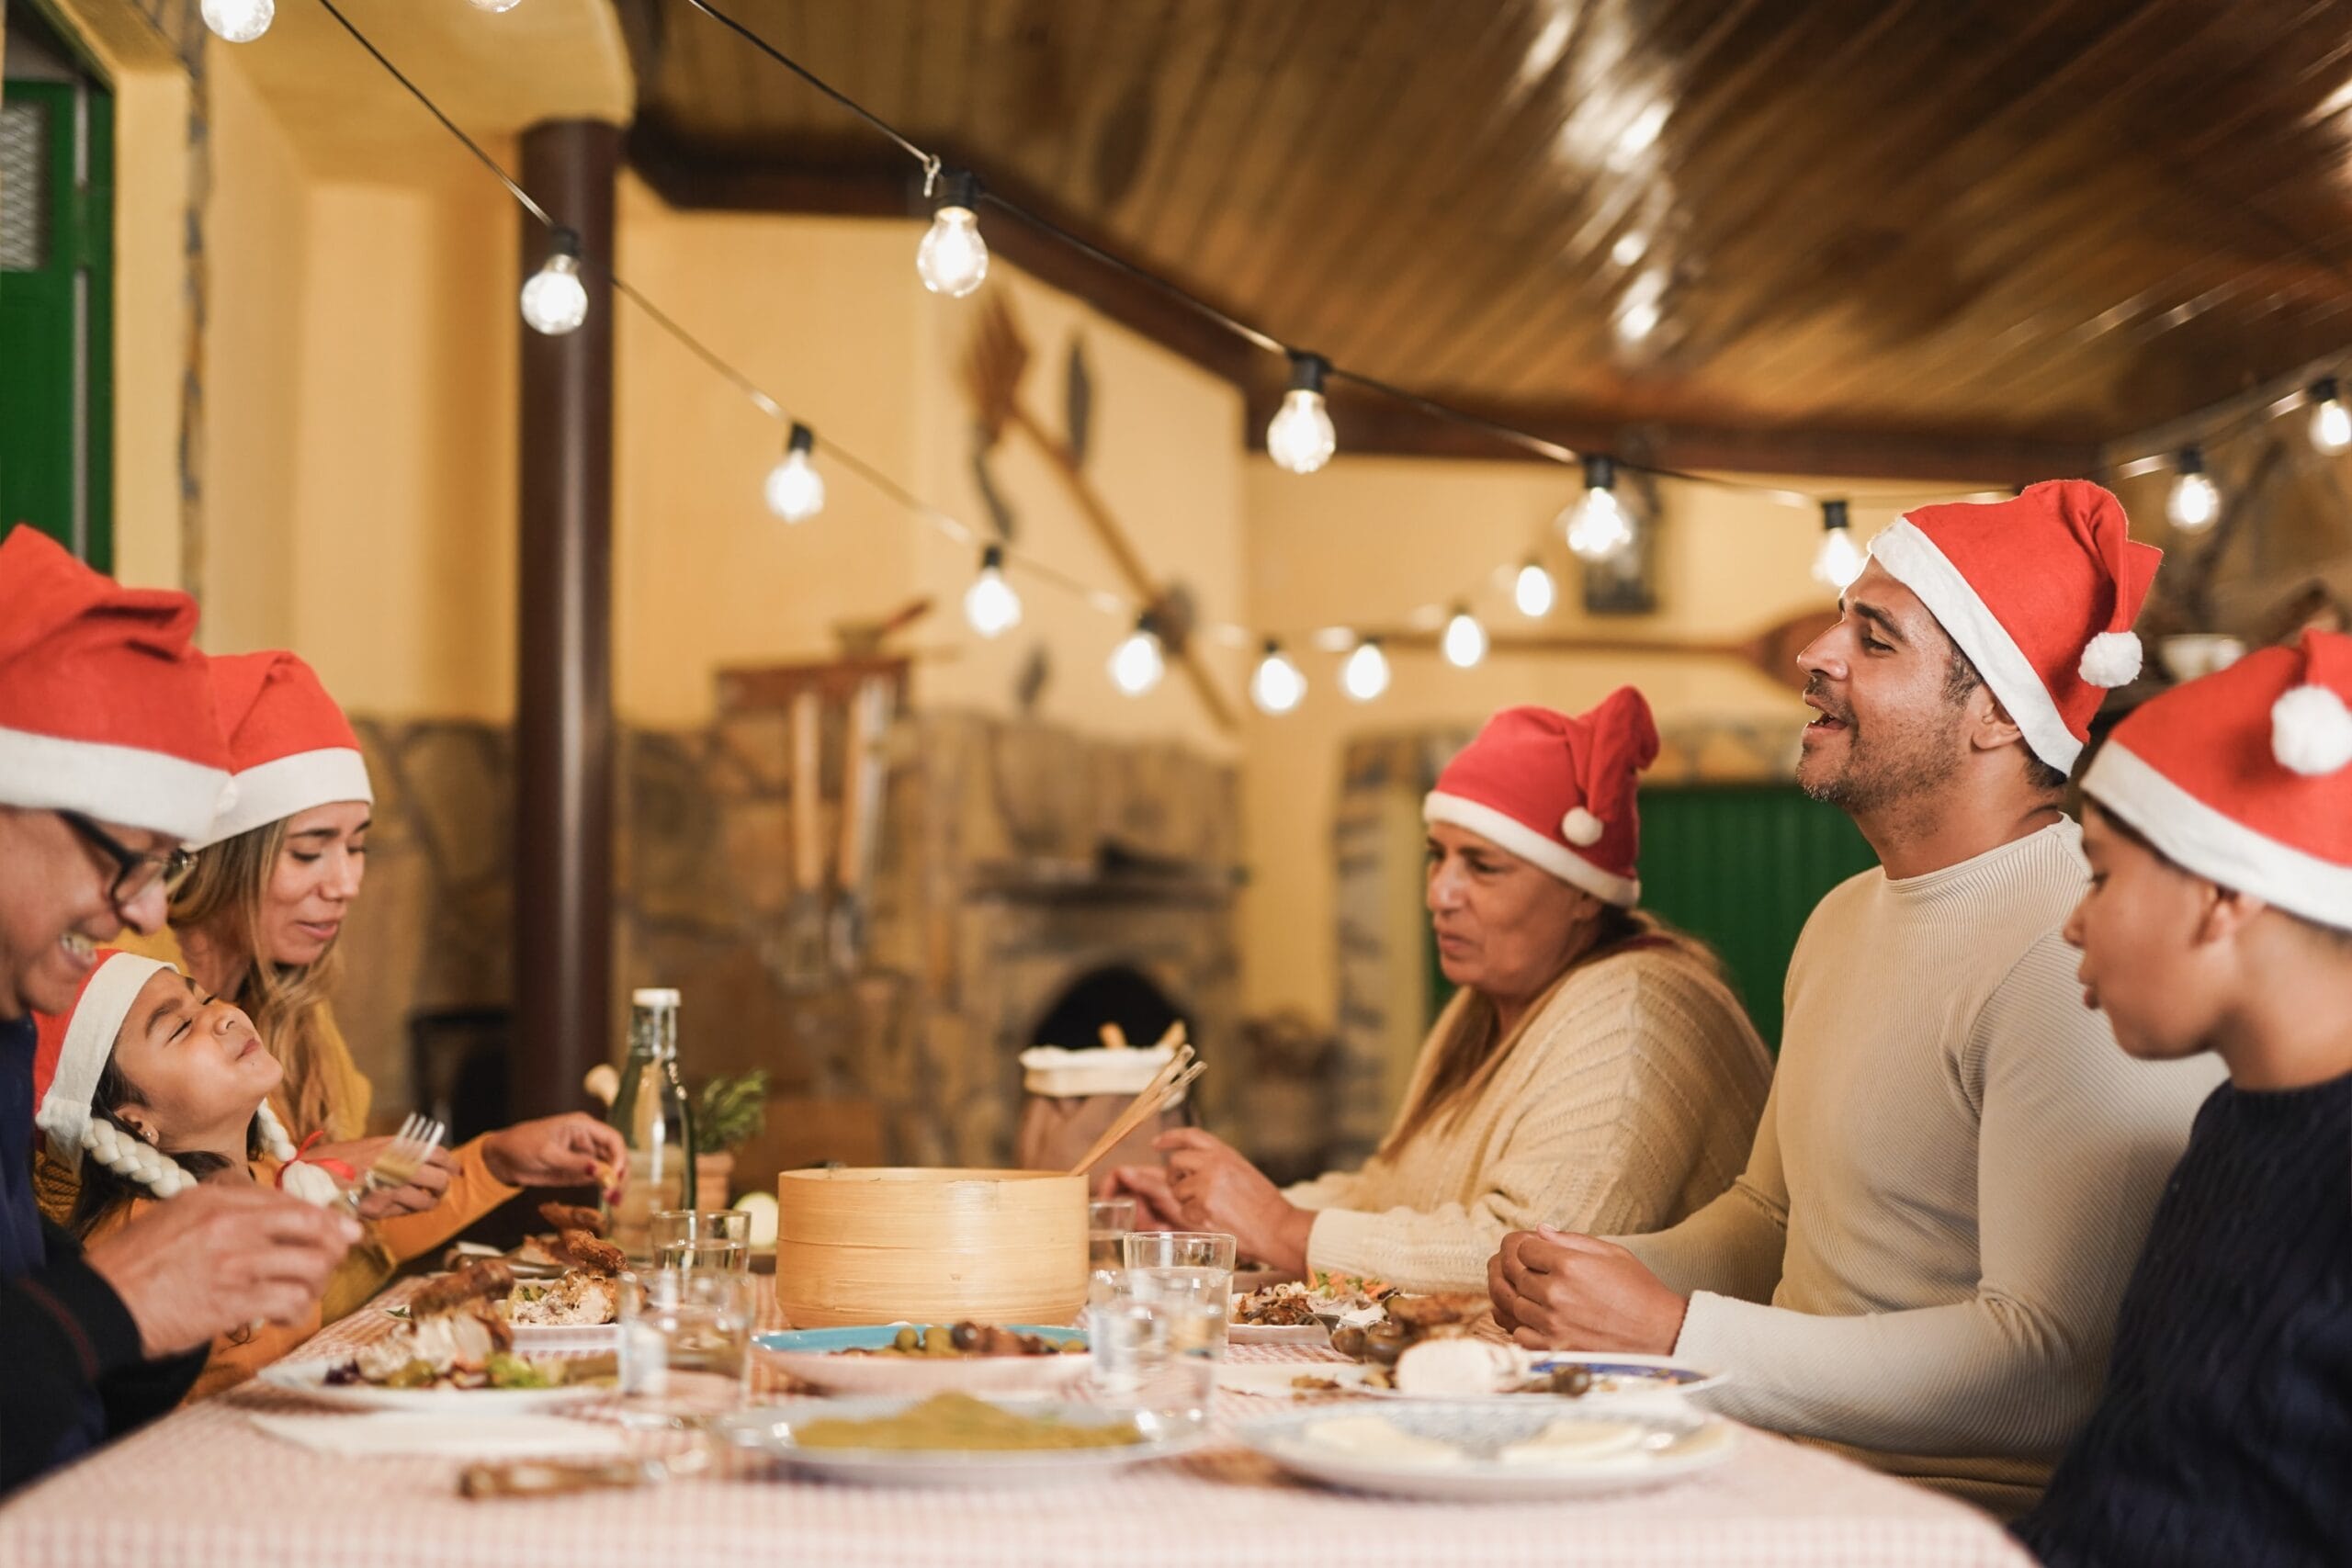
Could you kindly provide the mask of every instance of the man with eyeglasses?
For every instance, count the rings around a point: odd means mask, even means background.
[[[45,536],[21,525],[0,545],[0,1491],[13,1487],[174,1405],[190,1385],[215,1335],[257,1320],[291,1321],[316,1301],[333,1267],[360,1233],[349,1219],[262,1189],[204,1184],[132,1221],[85,1253],[40,1217],[32,1188],[34,1011],[68,1011],[99,947],[129,925],[151,933],[164,924],[167,890],[191,864],[180,844],[208,829],[229,775],[202,657],[189,643],[196,606],[182,593],[124,589],[79,563]]]

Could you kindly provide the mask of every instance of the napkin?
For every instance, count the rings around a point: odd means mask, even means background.
[[[628,1435],[617,1427],[535,1413],[490,1416],[395,1413],[288,1416],[254,1413],[248,1417],[265,1433],[319,1453],[355,1458],[413,1455],[466,1459],[611,1455],[628,1451]]]

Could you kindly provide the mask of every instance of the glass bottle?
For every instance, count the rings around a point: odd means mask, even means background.
[[[681,1079],[677,1057],[677,1026],[680,995],[676,989],[650,987],[633,992],[628,1050],[609,1119],[629,1147],[629,1173],[615,1224],[615,1240],[634,1257],[650,1252],[650,1214],[663,1209],[695,1209],[696,1201],[692,1109]]]

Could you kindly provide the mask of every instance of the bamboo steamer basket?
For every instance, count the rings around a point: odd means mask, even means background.
[[[831,1327],[905,1321],[1058,1325],[1071,1321],[1084,1305],[1088,1280],[1087,1188],[1084,1178],[1055,1172],[970,1169],[851,1168],[793,1170],[779,1175],[775,1297],[780,1313],[796,1327]]]

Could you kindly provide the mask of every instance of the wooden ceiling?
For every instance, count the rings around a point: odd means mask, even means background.
[[[2352,6],[2287,0],[713,0],[836,85],[1002,192],[1277,335],[1372,375],[1585,445],[1640,440],[1658,461],[1769,469],[2026,479],[2090,468],[2097,446],[2163,423],[2352,343]],[[637,50],[641,97],[631,152],[650,179],[679,204],[846,212],[908,211],[910,165],[871,130],[681,0],[617,0]],[[992,246],[1249,387],[1260,407],[1278,392],[1280,370],[999,214],[983,216]],[[1351,449],[1480,450],[1480,441],[1396,407],[1334,401]]]

